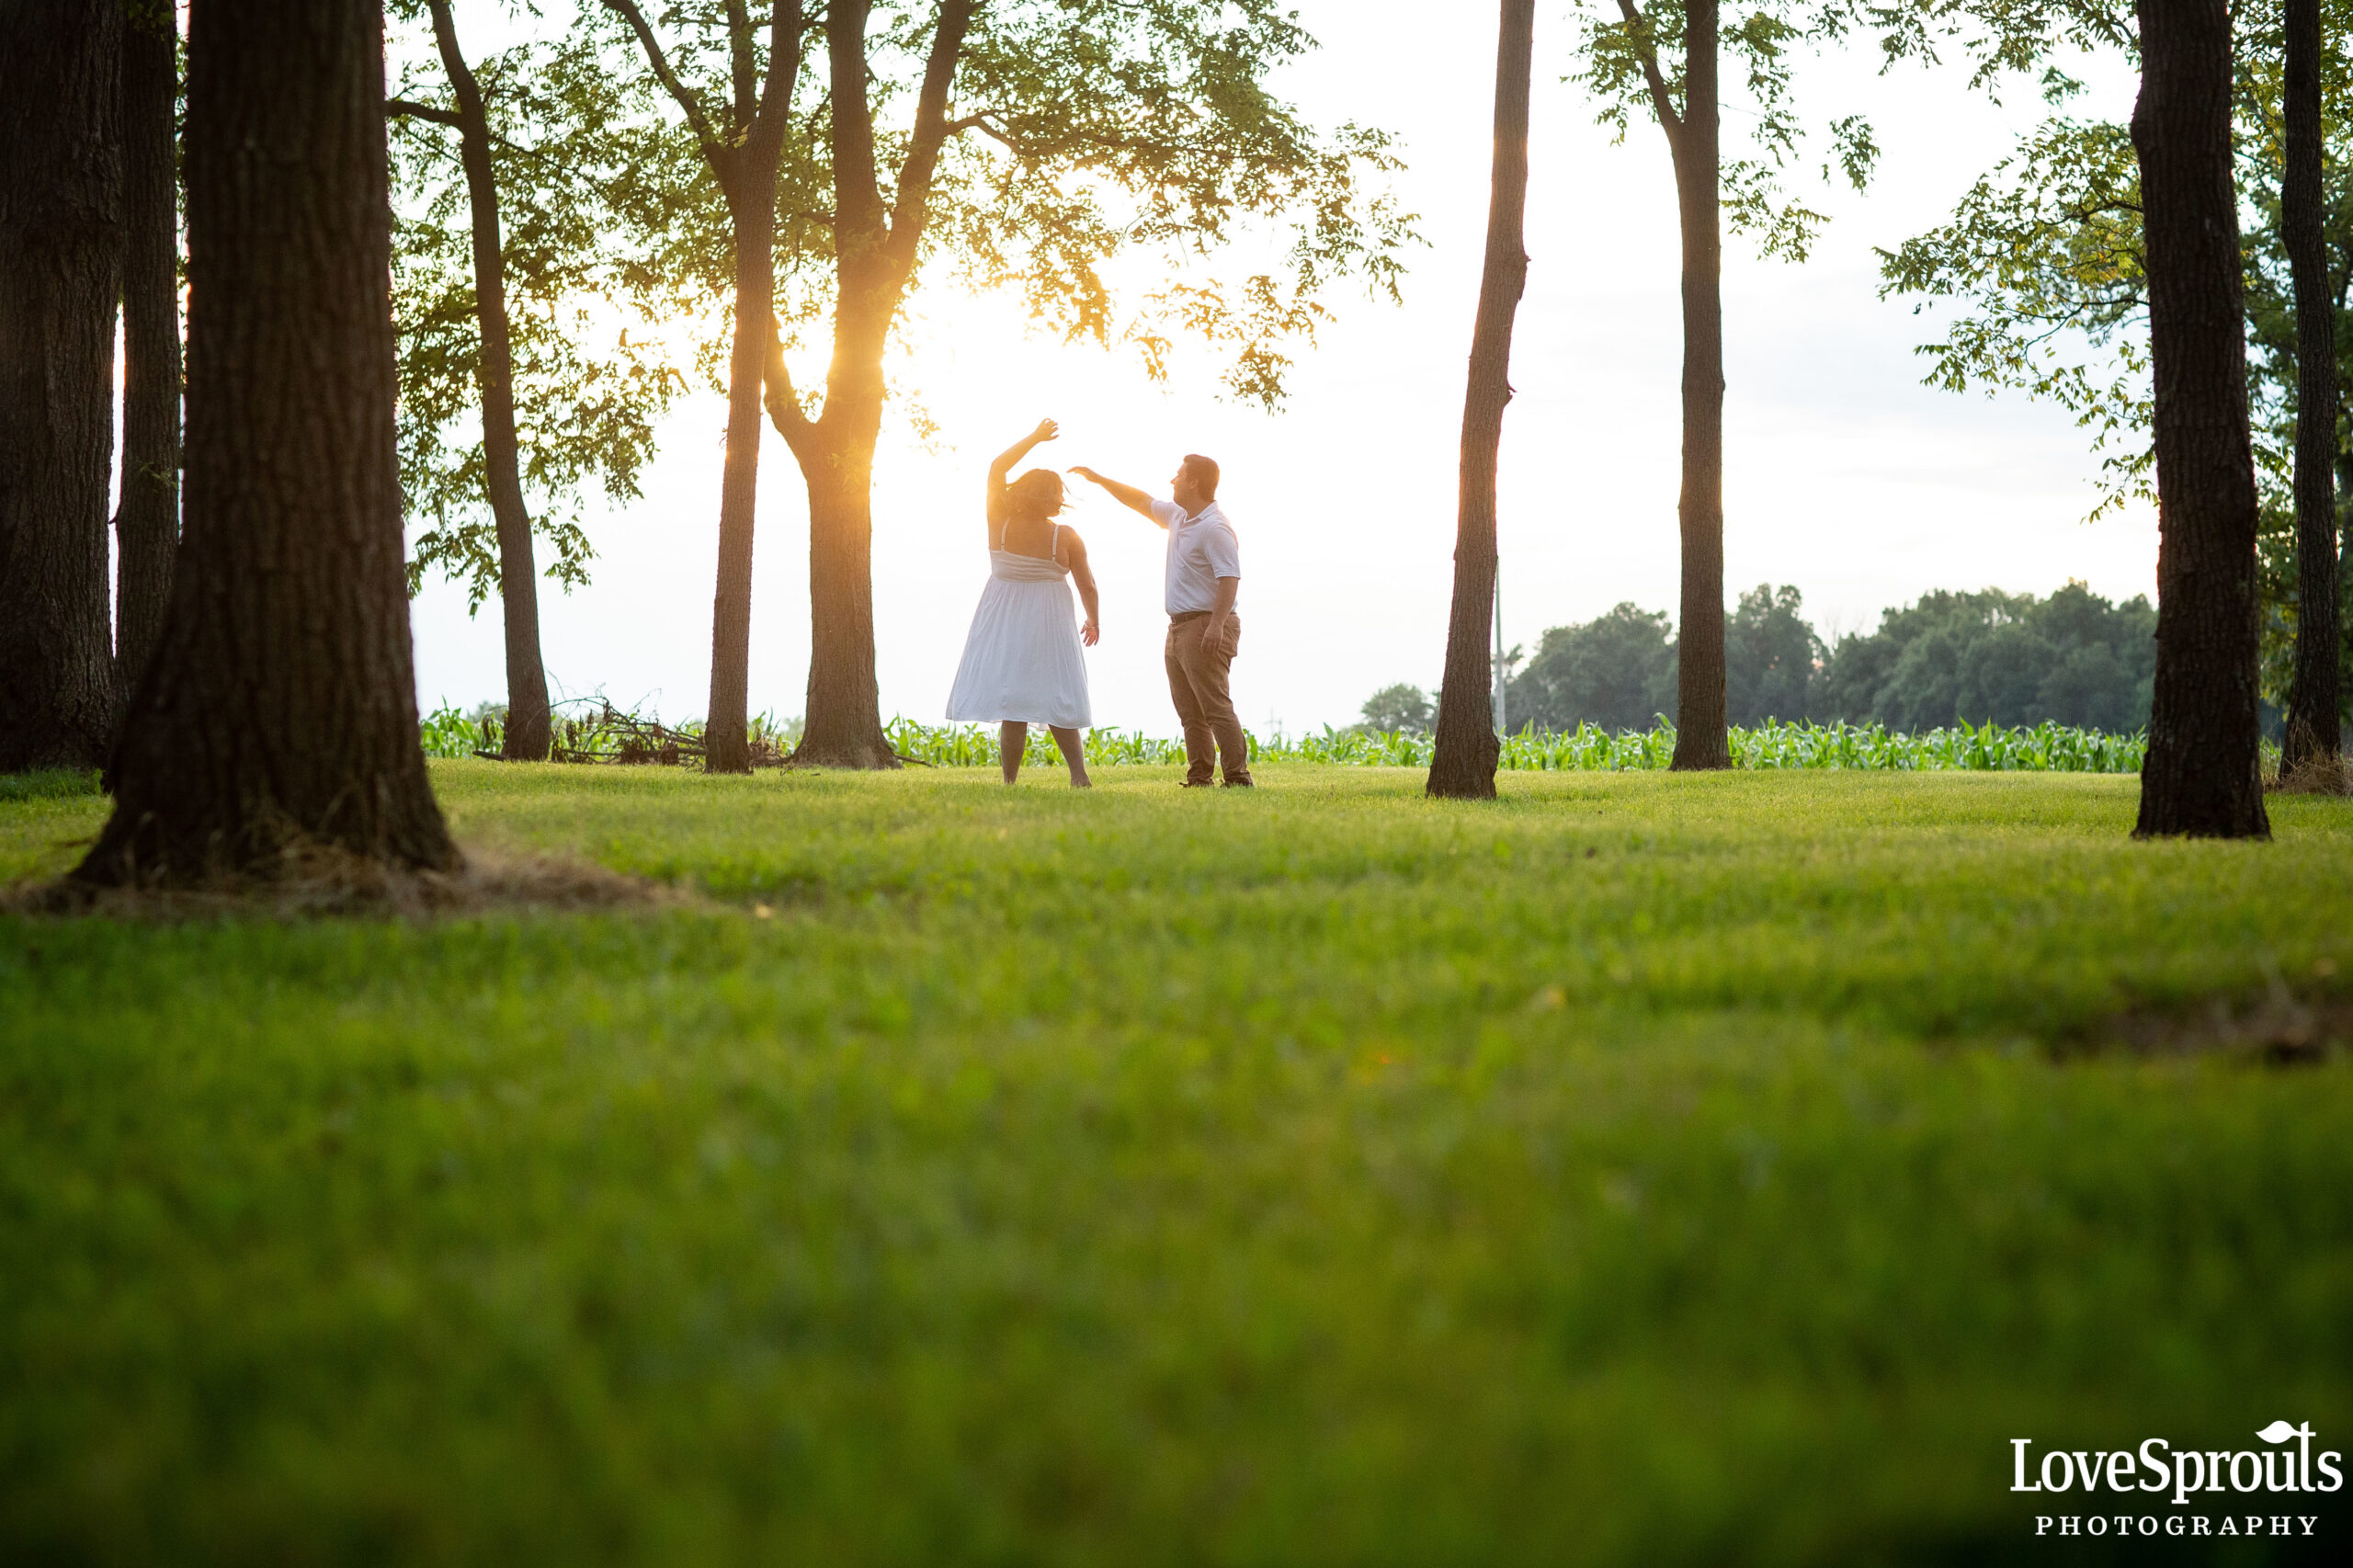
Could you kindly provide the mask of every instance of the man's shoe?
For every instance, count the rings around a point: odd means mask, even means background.
[[[1229,778],[1223,781],[1223,788],[1255,788],[1255,781],[1247,778]]]

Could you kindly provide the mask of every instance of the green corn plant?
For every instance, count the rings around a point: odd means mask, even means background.
[[[2112,734],[2052,723],[2016,727],[1965,722],[1916,733],[1888,731],[1883,725],[1802,722],[1733,728],[1728,738],[1736,767],[1752,770],[1841,768],[1868,771],[1941,770],[2126,773],[2138,771],[2146,749],[2144,733]],[[1587,722],[1562,732],[1526,727],[1504,739],[1498,767],[1524,771],[1664,770],[1674,756],[1675,728],[1662,717],[1650,730],[1613,732]],[[1427,734],[1326,727],[1318,732],[1247,736],[1255,762],[1423,769],[1430,765],[1433,742]],[[903,758],[938,767],[993,768],[999,765],[998,733],[995,726],[923,723],[898,716],[884,730]],[[1106,727],[1086,733],[1084,753],[1090,767],[1175,767],[1186,761],[1182,740]],[[465,757],[493,744],[483,726],[446,703],[420,720],[421,739],[429,756]],[[593,759],[617,755],[620,741],[592,716],[557,719],[557,745],[570,754]],[[764,714],[752,722],[753,736],[788,751],[799,733],[799,722]],[[1033,728],[1024,740],[1025,767],[1059,767],[1060,754],[1046,731]],[[676,726],[681,735],[700,735],[699,721]],[[2266,764],[2277,769],[2277,746],[2266,751]]]

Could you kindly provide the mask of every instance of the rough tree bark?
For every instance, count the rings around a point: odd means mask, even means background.
[[[1529,267],[1524,238],[1534,0],[1501,0],[1495,85],[1490,213],[1461,428],[1454,588],[1432,767],[1425,785],[1428,796],[1492,800],[1499,744],[1494,727],[1489,634],[1497,585],[1497,472],[1503,417],[1513,392],[1508,379],[1512,333]]]
[[[124,32],[121,87],[124,144],[124,251],[122,282],[124,369],[123,439],[115,527],[117,564],[115,654],[119,691],[129,692],[143,672],[160,637],[177,542],[182,364],[178,308],[176,123],[178,84],[177,39],[172,8],[160,3],[130,8]]]
[[[1618,0],[1639,49],[1653,105],[1669,147],[1677,187],[1681,244],[1681,295],[1685,351],[1681,386],[1683,433],[1678,515],[1681,557],[1676,747],[1670,766],[1676,769],[1714,769],[1731,767],[1726,723],[1722,474],[1724,373],[1722,354],[1719,17],[1717,0],[1687,0],[1685,103],[1677,110],[1634,0]]]
[[[2256,494],[2245,377],[2241,265],[2232,162],[2232,34],[2226,0],[2137,0],[2143,74],[2131,127],[2142,175],[2153,367],[2160,531],[2154,693],[2136,835],[2268,836],[2259,774]]]
[[[193,7],[185,147],[189,263],[185,528],[161,643],[134,694],[112,765],[115,812],[74,879],[89,884],[189,884],[233,872],[269,876],[320,845],[400,868],[449,869],[459,862],[426,780],[415,700],[397,466],[381,0],[244,0]]]
[[[509,760],[544,761],[551,746],[550,700],[542,660],[531,521],[521,485],[513,390],[512,351],[505,295],[500,214],[485,106],[475,77],[462,54],[448,0],[429,0],[437,46],[458,106],[455,118],[471,204],[471,237],[481,346],[478,378],[482,399],[486,486],[498,538],[508,708],[502,751]]]
[[[124,17],[120,0],[49,0],[0,6],[0,773],[43,767],[95,767],[106,760],[119,707],[109,624],[108,486],[113,449],[113,352],[122,256],[120,100]]]
[[[2338,417],[2335,297],[2330,286],[2325,222],[2324,139],[2320,72],[2324,44],[2320,0],[2286,0],[2283,107],[2285,144],[2280,223],[2290,266],[2296,320],[2298,392],[2294,479],[2299,585],[2296,645],[2282,757],[2282,772],[2307,759],[2335,757],[2342,749],[2341,721],[2339,581],[2334,483]]]
[[[733,97],[726,126],[715,127],[696,95],[675,74],[637,0],[605,0],[606,5],[630,25],[662,85],[681,108],[726,202],[731,220],[736,264],[726,448],[722,473],[718,568],[714,600],[710,694],[705,718],[706,766],[711,772],[749,772],[748,675],[755,510],[767,366],[775,333],[773,255],[778,171],[797,81],[805,27],[802,0],[782,0],[771,6],[767,83],[760,88],[748,13],[743,0],[731,0],[727,9]]]
[[[1692,0],[1688,8],[1686,110],[1673,138],[1682,244],[1681,292],[1684,331],[1682,478],[1678,506],[1682,567],[1678,637],[1677,743],[1671,767],[1677,769],[1718,769],[1731,767],[1726,729],[1725,615],[1723,581],[1722,418],[1724,390],[1721,284],[1720,118],[1718,93],[1718,9],[1715,0]]]
[[[793,756],[797,764],[870,768],[897,767],[900,760],[882,730],[876,670],[872,576],[871,479],[881,420],[879,388],[870,417],[840,420],[804,471],[810,510],[812,654],[802,735]]]

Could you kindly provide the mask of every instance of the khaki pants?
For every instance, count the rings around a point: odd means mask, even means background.
[[[1172,617],[1164,656],[1173,699],[1179,717],[1188,755],[1187,784],[1211,784],[1222,751],[1225,782],[1251,783],[1246,742],[1229,694],[1229,668],[1239,649],[1239,615],[1229,614],[1220,645],[1206,644],[1207,611]]]

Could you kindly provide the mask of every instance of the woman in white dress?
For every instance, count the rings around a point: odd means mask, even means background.
[[[1050,418],[996,459],[989,468],[985,508],[991,567],[949,698],[949,720],[999,722],[1005,782],[1016,782],[1031,722],[1048,726],[1069,767],[1073,788],[1089,788],[1080,734],[1092,722],[1082,645],[1098,642],[1098,598],[1083,540],[1074,530],[1053,520],[1065,506],[1062,479],[1051,470],[1031,470],[1007,483],[1011,467],[1040,443],[1056,438],[1059,427]],[[1071,583],[1086,610],[1084,626],[1074,628]]]

